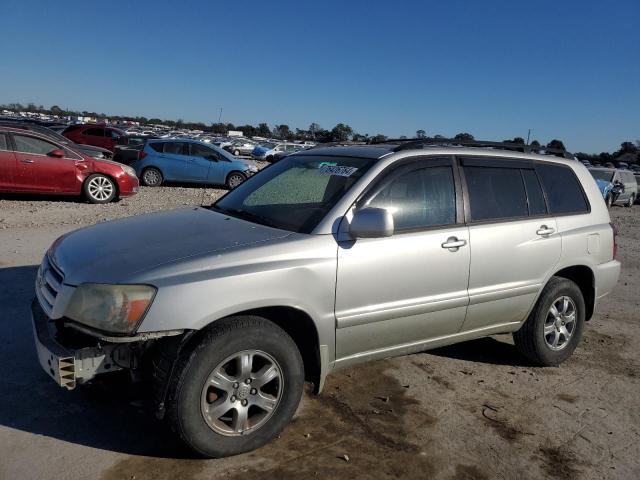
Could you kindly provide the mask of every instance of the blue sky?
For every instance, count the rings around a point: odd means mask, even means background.
[[[222,106],[224,122],[280,124],[306,128],[313,121],[328,129],[343,121],[362,133],[413,136],[418,128],[432,134],[453,135],[463,130],[483,139],[504,139],[528,134],[544,143],[557,136],[573,151],[597,152],[615,150],[622,141],[640,139],[640,0],[582,1],[368,1],[278,2],[150,1],[118,2],[1,0],[3,51],[0,103],[26,102],[116,114],[215,122]]]

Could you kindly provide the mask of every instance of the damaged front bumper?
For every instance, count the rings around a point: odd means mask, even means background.
[[[103,343],[96,339],[91,345],[78,348],[71,348],[60,343],[56,337],[56,326],[46,315],[35,298],[31,306],[35,345],[39,363],[46,373],[60,386],[69,390],[75,389],[76,385],[92,379],[98,374],[135,367],[135,357],[128,345],[124,344]]]

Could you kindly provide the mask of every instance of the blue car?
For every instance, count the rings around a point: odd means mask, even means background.
[[[144,186],[159,186],[164,182],[181,182],[225,185],[231,189],[235,188],[249,177],[258,171],[258,166],[254,161],[237,159],[229,153],[213,145],[186,139],[159,139],[146,142],[137,159],[131,165]]]

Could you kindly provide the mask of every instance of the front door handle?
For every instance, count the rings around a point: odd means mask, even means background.
[[[457,251],[460,247],[464,246],[467,244],[466,240],[460,239],[456,237],[452,236],[447,239],[447,241],[441,244],[441,247],[453,252]]]
[[[28,163],[26,164],[34,163],[35,161],[31,159],[24,159],[19,161],[22,163]]]
[[[543,236],[547,236],[553,234],[555,231],[555,229],[547,226],[546,225],[542,225],[536,232],[538,235]]]

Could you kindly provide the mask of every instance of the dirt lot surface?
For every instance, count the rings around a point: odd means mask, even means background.
[[[509,336],[492,337],[419,354],[377,362],[334,373],[319,398],[307,394],[293,424],[276,441],[258,451],[228,459],[196,460],[178,446],[157,422],[143,414],[137,394],[110,382],[67,392],[56,386],[40,369],[34,351],[29,313],[36,269],[46,249],[58,235],[91,223],[162,209],[209,203],[223,192],[215,189],[166,187],[157,189],[143,188],[140,194],[117,204],[94,206],[79,201],[28,197],[0,197],[0,448],[0,479],[69,479],[138,480],[236,478],[311,478],[560,479],[640,478],[640,231],[640,206],[629,209],[614,207],[611,215],[620,228],[619,255],[624,267],[618,287],[600,306],[597,315],[588,323],[583,341],[572,358],[559,368],[534,368],[518,355]]]

